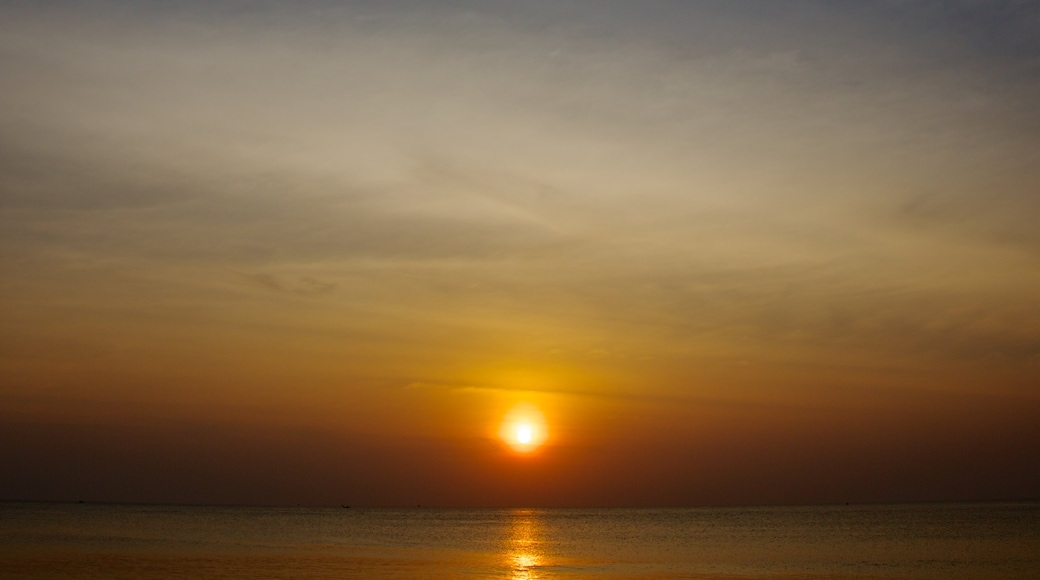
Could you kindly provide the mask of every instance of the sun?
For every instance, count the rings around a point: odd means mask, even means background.
[[[533,438],[533,427],[530,425],[525,423],[517,426],[516,431],[516,441],[521,444],[529,444]]]
[[[528,453],[540,447],[547,440],[548,432],[544,416],[538,408],[528,403],[521,403],[510,410],[503,419],[499,431],[500,438],[515,451],[522,453]]]

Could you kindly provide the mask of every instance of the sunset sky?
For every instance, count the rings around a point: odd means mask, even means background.
[[[1040,487],[1040,3],[1025,1],[427,1],[385,2],[0,2],[0,499],[215,503],[488,506],[648,506],[1038,498]],[[537,438],[526,450],[499,437],[509,413],[531,415]]]

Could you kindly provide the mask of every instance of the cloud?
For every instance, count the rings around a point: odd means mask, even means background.
[[[335,291],[339,287],[336,283],[320,280],[307,276],[300,277],[295,280],[283,280],[269,273],[251,273],[236,272],[242,279],[255,286],[262,289],[279,293],[287,293],[313,297],[326,295]]]
[[[0,31],[0,152],[0,252],[21,283],[8,299],[57,293],[55,282],[92,268],[113,268],[149,287],[177,279],[188,303],[234,304],[242,283],[287,295],[320,296],[337,308],[389,316],[380,333],[421,342],[446,327],[470,337],[524,335],[531,353],[560,352],[560,363],[620,368],[647,357],[678,368],[685,359],[831,365],[836,353],[882,362],[894,353],[951,362],[996,350],[1020,360],[1034,345],[1036,234],[1036,80],[1028,36],[1015,32],[1036,19],[1029,5],[946,7],[935,4],[852,3],[775,6],[659,2],[636,11],[619,2],[591,11],[545,3],[510,7],[324,6],[313,9],[167,6],[4,7]],[[967,14],[983,14],[987,32],[972,37],[978,53],[967,54],[956,31]],[[100,275],[81,289],[82,309],[124,290]],[[239,273],[231,291],[214,271]],[[529,323],[556,338],[535,339]]]

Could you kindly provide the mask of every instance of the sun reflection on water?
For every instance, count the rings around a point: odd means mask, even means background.
[[[526,510],[514,511],[508,543],[507,564],[512,570],[511,580],[535,580],[543,577],[539,572],[540,568],[545,565],[539,546],[539,541],[537,537],[538,527],[533,512]]]

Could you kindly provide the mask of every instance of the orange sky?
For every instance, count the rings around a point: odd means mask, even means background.
[[[650,2],[637,12],[624,3],[397,4],[222,6],[104,2],[88,6],[0,3],[0,459],[0,499],[380,505],[679,505],[1027,498],[1040,492],[1040,255],[1040,137],[1037,10],[1029,6],[932,6],[879,2],[797,3],[787,6]],[[536,451],[519,455],[497,437],[502,420],[518,403],[536,406],[546,419],[547,439]]]

